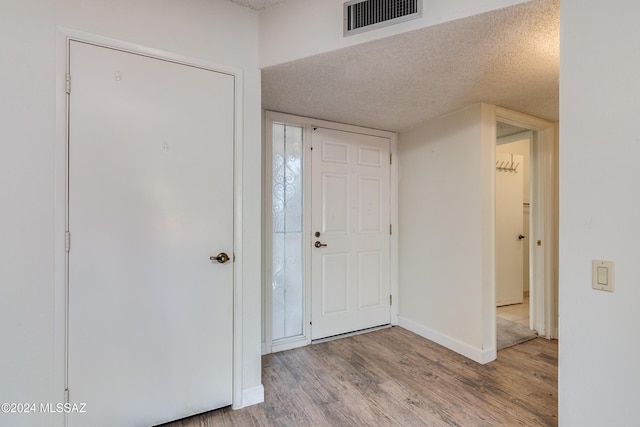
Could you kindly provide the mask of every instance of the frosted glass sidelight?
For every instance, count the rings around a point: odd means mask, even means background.
[[[273,256],[272,273],[272,340],[276,340],[303,335],[303,219],[303,168],[302,149],[303,127],[274,123],[273,128],[272,168],[273,172],[272,181],[272,252]]]

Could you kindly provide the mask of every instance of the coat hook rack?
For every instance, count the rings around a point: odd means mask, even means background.
[[[496,170],[499,172],[514,173],[518,173],[517,168],[518,170],[519,163],[515,163],[514,167],[513,154],[511,154],[511,161],[496,161]]]

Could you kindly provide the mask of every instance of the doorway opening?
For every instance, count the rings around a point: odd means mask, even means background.
[[[397,292],[397,237],[392,232],[397,214],[395,167],[392,163],[392,155],[396,148],[396,134],[268,111],[265,116],[264,178],[263,183],[264,206],[263,347],[264,354],[303,346],[317,340],[396,323],[394,299]]]
[[[498,322],[505,318],[546,338],[557,338],[557,197],[557,127],[552,123],[537,118],[497,107],[496,112],[496,300]],[[500,252],[499,232],[504,220],[500,212],[500,180],[506,176],[514,178],[518,175],[514,169],[519,162],[518,171],[522,173],[518,180],[522,199],[511,203],[515,212],[519,215],[513,222],[521,223],[520,227],[507,232],[512,259],[518,260],[515,270],[511,269],[512,278],[519,278],[512,292],[518,299],[512,301],[500,294],[501,263],[505,263]]]
[[[530,181],[531,159],[530,153],[534,136],[532,131],[516,126],[498,122],[496,130],[496,266],[497,346],[498,350],[523,342],[536,336],[532,329],[530,311],[533,307],[530,303],[530,222],[531,192]]]

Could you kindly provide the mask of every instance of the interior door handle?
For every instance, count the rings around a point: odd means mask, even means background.
[[[519,234],[518,239],[521,240],[525,238],[525,236],[521,234]]]
[[[222,252],[215,256],[211,256],[210,259],[212,261],[217,261],[217,262],[222,264],[227,262],[231,259],[230,258],[226,253]]]
[[[316,248],[325,247],[328,245],[320,242],[321,241],[316,241],[314,244],[314,245]]]

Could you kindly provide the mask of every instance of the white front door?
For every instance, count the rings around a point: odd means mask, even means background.
[[[315,127],[312,138],[312,318],[312,340],[390,323],[390,212],[389,205],[390,167],[389,163],[390,141],[386,138]]]
[[[523,225],[523,157],[519,155],[513,155],[501,153],[496,153],[497,168],[502,165],[502,169],[498,168],[496,172],[496,305],[499,306],[523,302],[523,250],[524,244]],[[516,170],[511,170],[518,165]]]
[[[233,264],[210,261],[210,256],[225,252],[233,257],[233,195],[234,77],[205,69],[74,41],[70,43],[71,91],[69,101],[69,193],[68,216],[70,235],[68,299],[68,383],[71,403],[86,403],[86,413],[69,414],[68,426],[150,426],[231,404],[232,373]]]

